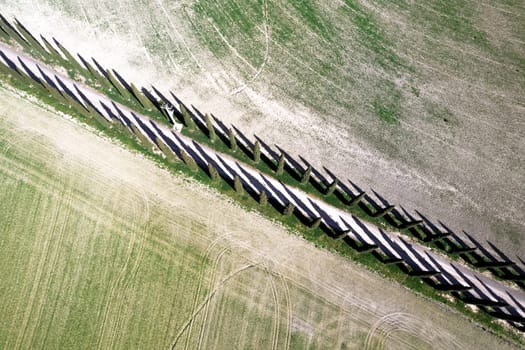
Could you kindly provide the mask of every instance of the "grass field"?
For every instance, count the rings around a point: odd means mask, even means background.
[[[37,348],[295,348],[459,348],[505,348],[510,346],[480,328],[456,312],[415,295],[403,288],[329,253],[324,252],[255,214],[246,212],[226,199],[194,182],[169,174],[151,162],[101,138],[70,120],[44,110],[0,88],[0,269],[2,273],[0,292],[0,347],[12,349]]]

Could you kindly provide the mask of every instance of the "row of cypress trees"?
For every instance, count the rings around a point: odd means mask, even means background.
[[[79,55],[80,63],[63,45],[53,38],[54,46],[44,37],[40,35],[41,43],[16,19],[13,25],[0,14],[0,39],[10,43],[15,42],[34,55],[52,63],[59,63],[70,68],[70,75],[82,74],[90,77],[103,88],[114,90],[128,102],[133,100],[143,109],[147,111],[158,110],[166,116],[166,111],[160,107],[160,100],[152,99],[150,94],[146,94],[144,89],[139,90],[133,83],[128,83],[114,70],[102,69],[97,62],[93,60],[98,69]],[[275,176],[282,176],[287,171],[297,176],[299,184],[304,186],[310,183],[315,183],[313,187],[327,197],[338,193],[343,195],[337,197],[343,200],[345,205],[352,206],[361,204],[366,206],[367,197],[365,192],[358,193],[348,200],[349,194],[339,186],[339,180],[334,177],[331,183],[325,183],[321,180],[312,178],[313,168],[309,163],[304,171],[287,164],[285,152],[281,152],[276,161],[265,153],[265,158],[273,163]],[[0,64],[0,70],[8,77],[13,77],[35,87],[42,93],[57,100],[87,117],[94,118],[105,127],[111,127],[111,123],[99,114],[90,103],[81,103],[68,94],[58,91],[46,81],[41,79],[37,81],[33,80],[22,71]],[[450,245],[454,247],[452,252],[471,253],[474,249],[465,243],[452,240],[445,234],[439,237],[422,238],[428,240],[442,240],[446,242],[443,246],[446,251]],[[192,132],[198,129],[195,121],[198,118],[181,103],[179,108],[183,123]],[[217,131],[224,133],[216,128],[210,115],[206,114],[203,121],[212,144],[222,137],[217,136]],[[422,220],[403,221],[398,225],[399,229],[408,230],[413,233],[422,230]],[[240,148],[233,128],[228,128],[225,142],[234,154]],[[254,164],[259,164],[262,158],[261,142],[256,140],[250,150],[249,154]],[[171,163],[178,161],[169,148],[162,140],[156,140],[156,145]],[[388,205],[373,212],[368,215],[378,218],[391,216],[395,209],[394,205]],[[194,171],[198,170],[198,166],[195,162],[186,152],[181,151],[181,159]],[[207,173],[215,180],[219,178],[217,171],[210,163]],[[503,275],[510,279],[520,279],[522,274],[507,271]],[[132,130],[141,143],[150,142],[137,130]],[[241,193],[240,179],[234,180],[234,188]],[[268,199],[264,190],[260,196],[259,202],[266,203]],[[295,210],[290,204],[282,211],[288,215]],[[472,256],[461,256],[466,260],[471,261]],[[496,261],[492,264],[502,265],[501,261]]]

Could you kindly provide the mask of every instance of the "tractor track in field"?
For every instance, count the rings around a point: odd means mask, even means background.
[[[263,264],[263,269],[270,283],[271,291],[275,310],[273,320],[273,326],[271,338],[272,339],[271,343],[274,350],[278,349],[279,333],[280,319],[281,315],[280,314],[280,305],[277,290],[274,279],[272,275],[268,269]]]
[[[196,317],[209,302],[221,289],[228,281],[240,273],[248,269],[258,266],[260,264],[255,264],[251,263],[253,264],[248,264],[234,271],[224,278],[216,288],[214,288],[198,306],[192,314],[179,330],[177,334],[171,344],[169,348],[170,350],[174,350],[180,338],[187,328],[192,320]]]
[[[59,259],[67,232],[67,227],[71,220],[71,216],[68,215],[57,229],[59,233],[57,241],[54,248],[50,263],[46,267],[48,271],[48,276],[45,281],[45,287],[42,293],[41,301],[38,305],[37,314],[32,320],[40,320],[42,316],[44,300],[46,296],[50,294],[49,292],[51,288],[55,272],[58,268]],[[61,181],[64,185],[64,189],[62,192],[61,202],[63,205],[57,211],[57,215],[61,215],[65,211],[71,208],[73,200],[72,187],[67,188],[67,184],[63,176],[61,174]],[[35,322],[29,337],[28,337],[30,346],[33,347],[34,334],[38,324]]]
[[[217,255],[214,260],[211,269],[209,279],[209,289],[212,290],[218,287],[216,282],[220,273],[219,265],[224,255],[232,250],[232,247],[223,247]],[[199,330],[198,339],[198,344],[197,348],[200,349],[204,338],[204,334],[206,330],[209,313],[210,302],[207,302],[204,306],[202,310],[202,315],[201,326]],[[191,327],[186,338],[185,350],[186,349],[191,337]]]
[[[270,53],[270,44],[271,38],[269,25],[268,10],[268,0],[263,0],[262,8],[263,12],[264,21],[263,25],[263,29],[265,40],[265,50],[263,60],[259,67],[256,70],[254,74],[247,82],[236,88],[231,91],[229,95],[235,95],[241,93],[245,89],[252,83],[257,79],[264,69],[269,59]],[[229,47],[231,46],[225,37],[224,38],[214,24],[214,27],[221,37]],[[255,67],[249,65],[252,69]],[[236,51],[233,52],[236,53]]]
[[[50,227],[50,231],[51,235],[56,237],[56,243],[51,239],[46,239],[39,256],[32,284],[32,287],[23,312],[23,319],[19,329],[14,348],[20,348],[26,338],[32,339],[33,337],[36,324],[28,330],[30,326],[31,320],[35,321],[38,317],[33,316],[34,309],[37,308],[36,312],[38,313],[42,306],[41,303],[36,304],[42,290],[41,285],[44,284],[49,286],[50,280],[50,276],[45,280],[46,270],[54,267],[59,253],[59,247],[62,243],[65,232],[64,227],[64,223],[60,224],[58,220],[61,210],[64,203],[60,202],[59,206],[54,208],[51,214],[52,219]],[[60,197],[63,198],[63,191],[60,191]],[[63,180],[61,177],[59,181],[63,186]],[[67,201],[71,200],[70,196]],[[50,267],[48,264],[50,261]]]
[[[285,338],[284,349],[290,349],[291,331],[293,312],[288,284],[285,278],[282,274],[278,273],[278,276],[282,286],[282,290],[284,291],[285,305],[285,309],[287,314],[286,321],[286,333]]]
[[[120,269],[116,279],[111,285],[103,313],[103,320],[100,325],[97,345],[97,349],[104,347],[113,348],[117,337],[120,321],[125,316],[121,313],[125,299],[122,294],[131,288],[131,283],[135,278],[144,254],[146,239],[151,235],[151,231],[148,227],[132,226],[129,232],[128,243],[125,255],[125,260],[123,265]],[[139,191],[144,202],[143,206],[139,206],[137,202],[133,202],[132,209],[135,213],[134,217],[144,217],[145,221],[149,220],[150,214],[149,200],[143,190]],[[118,311],[111,314],[117,314],[117,319],[113,320],[108,327],[109,314],[115,307]],[[109,341],[109,345],[105,346],[103,342],[106,337]],[[119,204],[116,200],[114,206]],[[144,207],[145,210],[140,210]]]
[[[206,272],[207,262],[212,254],[215,247],[227,237],[230,233],[226,233],[221,235],[209,243],[201,260],[200,269],[198,279],[197,288],[194,295],[191,309],[193,313],[199,305],[198,301],[203,287]],[[191,318],[188,327],[188,331],[186,336],[184,345],[184,349],[187,349],[195,320],[194,318]],[[222,256],[227,249],[230,249],[227,247],[221,247],[221,249],[218,253],[218,256]],[[212,266],[215,266],[216,256],[214,262]]]

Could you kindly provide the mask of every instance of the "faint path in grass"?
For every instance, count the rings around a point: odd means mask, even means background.
[[[222,259],[225,254],[231,251],[231,247],[224,247],[219,253],[215,259],[211,270],[210,285],[213,287],[216,283],[217,277],[217,273],[219,269],[219,265]],[[198,348],[200,349],[203,341],[204,335],[209,314],[209,303],[206,303],[205,307],[204,305],[203,318],[201,324],[201,328],[199,333],[198,344]],[[187,350],[190,339],[191,333],[191,327],[187,334],[186,341],[184,350]]]
[[[209,302],[224,286],[228,281],[240,273],[251,268],[258,266],[260,264],[253,264],[253,263],[244,266],[237,270],[233,272],[223,279],[218,286],[211,291],[206,297],[203,302],[202,301],[194,311],[190,317],[183,325],[179,330],[169,348],[171,350],[175,349],[175,347],[183,334],[192,321],[202,310]]]
[[[188,53],[191,58],[195,63],[198,68],[201,69],[203,68],[201,64],[194,54],[192,49],[189,46],[185,39],[177,29],[177,28],[173,23],[169,14],[164,6],[162,2],[162,0],[156,0],[156,1],[159,6],[159,7],[164,14],[170,27],[177,36],[178,40],[174,40],[174,43],[175,42],[179,41],[184,47]]]
[[[144,229],[139,226],[134,226],[130,231],[130,235],[125,256],[125,261],[118,274],[117,278],[111,285],[104,308],[102,321],[99,328],[97,345],[97,349],[108,348],[115,348],[115,342],[118,336],[118,332],[123,315],[122,309],[125,299],[123,294],[131,287],[131,283],[135,278],[143,256],[146,241],[151,234],[151,230],[148,226]],[[137,201],[132,202],[132,209],[136,218],[144,218],[144,222],[148,221],[151,213],[149,200],[143,188],[139,188],[137,195],[143,199],[143,206]],[[118,211],[119,202],[115,201],[113,210]],[[111,315],[115,315],[115,319],[110,322]]]
[[[388,348],[387,343],[390,339],[398,341],[404,344],[406,349],[419,349],[418,345],[412,344],[406,335],[417,336],[421,342],[434,348],[453,349],[461,349],[465,347],[455,339],[442,333],[441,330],[429,330],[426,326],[426,322],[410,313],[400,311],[387,314],[380,318],[372,325],[365,339],[363,346],[363,350],[369,350],[384,349]]]
[[[270,40],[271,40],[269,24],[268,15],[267,0],[263,0],[263,18],[264,16],[263,30],[265,38],[265,51],[263,61],[255,73],[248,82],[243,84],[231,92],[231,95],[235,95],[243,91],[249,84],[254,82],[259,76],[261,74],[269,59],[270,51]]]
[[[293,313],[288,283],[283,275],[279,273],[278,276],[280,281],[283,288],[285,300],[285,308],[287,315],[285,328],[286,330],[285,342],[284,349],[290,349],[291,333],[292,319]]]
[[[201,291],[203,288],[205,272],[206,263],[209,259],[216,248],[218,247],[221,250],[219,250],[212,266],[212,273],[215,273],[216,265],[218,261],[222,256],[230,247],[222,247],[218,244],[222,242],[229,236],[229,233],[226,233],[219,236],[210,243],[207,248],[202,258],[202,261],[199,273],[197,288],[194,294],[192,306],[191,310],[195,310],[198,306],[198,301]],[[184,349],[187,349],[191,332],[195,321],[192,317],[188,326],[189,327],[186,338]]]

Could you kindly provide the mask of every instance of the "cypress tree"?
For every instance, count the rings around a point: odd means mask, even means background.
[[[194,131],[195,127],[195,123],[192,118],[185,106],[181,103],[180,104],[180,108],[182,116],[183,116],[184,124],[187,127],[190,132]]]
[[[29,31],[26,27],[21,24],[18,20],[15,20],[15,26],[18,30],[25,37],[32,48],[37,50],[43,57],[47,57],[50,55],[49,54],[35,38]]]
[[[98,116],[99,114],[98,110],[94,108],[88,100],[84,99],[84,104],[85,104],[87,109],[88,109],[90,115],[93,116]]]
[[[276,172],[277,175],[282,175],[284,171],[285,160],[285,156],[282,152],[279,158],[277,167]]]
[[[219,179],[219,175],[217,169],[213,166],[211,162],[208,162],[208,173],[212,181],[216,181]]]
[[[239,176],[237,175],[235,175],[234,178],[234,188],[237,193],[242,196],[244,193],[244,189],[241,181]]]
[[[290,216],[293,212],[295,208],[295,205],[293,203],[289,202],[285,208],[283,212],[283,215],[286,216]]]
[[[129,134],[129,130],[126,124],[125,124],[121,121],[117,119],[116,122],[114,122],[112,123],[114,130],[121,133],[126,135]]]
[[[237,149],[237,145],[236,138],[234,132],[232,128],[230,128],[228,132],[229,141],[231,150],[235,152]]]
[[[2,62],[0,62],[0,71],[7,75],[10,75],[12,76],[17,73],[16,72]]]
[[[257,140],[254,145],[253,152],[253,159],[255,163],[259,163],[261,155],[261,149],[259,141]]]
[[[126,95],[127,94],[125,89],[121,84],[116,78],[112,72],[108,69],[106,69],[105,73],[106,71],[107,78],[109,81],[117,91],[122,97],[125,97]]]
[[[130,83],[130,86],[131,92],[135,98],[141,105],[144,108],[148,110],[152,110],[154,107],[149,99],[144,96],[142,92],[138,90],[134,83]]]
[[[7,19],[0,14],[0,18],[2,22],[2,27],[7,34],[14,40],[27,49],[31,49],[30,45],[19,33],[11,24]]]
[[[81,55],[77,54],[88,71],[91,75],[95,82],[106,88],[110,87],[108,82],[107,81],[99,72],[96,68],[82,57]]]
[[[79,71],[77,72],[80,73],[86,70],[86,69],[82,67],[78,61],[74,58],[68,50],[55,39],[53,37],[53,40],[57,46],[64,55],[66,57],[66,61],[72,66]]]
[[[317,218],[310,223],[309,227],[313,230],[318,228],[320,224],[322,219],[321,218],[320,216],[319,218]]]
[[[205,120],[209,135],[210,140],[211,142],[215,142],[216,138],[216,134],[215,129],[213,125],[212,121],[209,115],[209,114],[206,113],[205,116]]]
[[[172,164],[177,162],[178,160],[174,153],[164,141],[158,137],[156,137],[155,141],[160,150],[164,153],[168,162],[172,163]]]
[[[312,166],[310,165],[308,165],[307,169],[306,169],[301,178],[301,184],[304,185],[308,184],[312,171]]]
[[[351,200],[348,204],[350,206],[356,205],[357,204],[363,199],[366,194],[366,192],[363,192]]]
[[[69,107],[74,109],[78,112],[84,115],[86,115],[88,112],[77,100],[68,94],[64,91],[62,94],[66,100]]]
[[[9,34],[4,30],[2,25],[0,23],[0,37],[4,39],[5,42],[9,42],[10,41],[9,38]]]
[[[52,58],[53,58],[56,60],[61,62],[65,60],[64,59],[60,53],[54,48],[44,36],[40,35],[40,37],[44,43],[45,48],[48,50]]]
[[[268,202],[268,198],[265,190],[261,190],[259,196],[259,204],[264,207],[265,206],[266,206]]]
[[[397,227],[400,229],[409,229],[414,228],[417,226],[418,226],[424,222],[421,220],[413,220],[415,221],[407,222],[406,222]],[[447,233],[437,235],[438,237],[438,239],[448,236],[452,233],[451,232],[447,232]]]
[[[336,178],[335,178],[332,183],[328,187],[326,192],[325,195],[328,196],[334,193],[334,192],[336,188],[338,183],[338,179]]]
[[[46,80],[42,79],[42,83],[45,87],[47,90],[47,96],[53,98],[58,101],[61,102],[65,101],[64,100],[64,98],[55,88],[48,84]]]
[[[348,234],[350,231],[351,230],[346,230],[344,231],[334,232],[334,237],[332,237],[336,240],[340,240],[348,236]]]
[[[145,135],[144,136],[137,127],[132,123],[130,124],[133,132],[137,137],[142,145],[146,147],[150,144],[149,140],[147,139]]]
[[[386,207],[378,210],[378,211],[371,216],[375,217],[382,217],[392,211],[395,207],[395,205],[390,205]]]
[[[195,172],[198,170],[198,166],[194,159],[187,154],[185,150],[181,149],[181,156],[185,164],[194,172]]]

